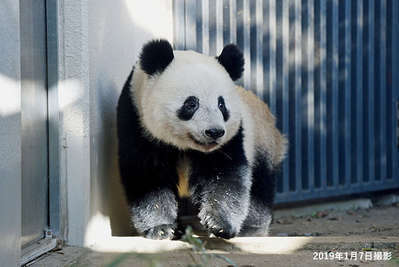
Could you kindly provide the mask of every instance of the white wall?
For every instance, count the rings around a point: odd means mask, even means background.
[[[122,189],[120,185],[117,165],[116,104],[124,82],[137,58],[143,44],[153,38],[164,38],[173,41],[172,6],[171,0],[152,0],[148,1],[130,0],[111,1],[107,0],[68,0],[59,5],[58,31],[59,35],[59,81],[58,85],[60,113],[60,141],[62,145],[60,149],[61,183],[66,189],[66,221],[68,243],[72,245],[90,245],[103,240],[112,235],[129,235],[127,211]]]
[[[0,109],[0,266],[16,266],[20,256],[21,214],[21,95],[20,72],[19,4],[19,1],[9,0],[2,0],[0,3]]]

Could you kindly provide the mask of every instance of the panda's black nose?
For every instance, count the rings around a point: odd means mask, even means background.
[[[209,137],[210,137],[216,140],[217,139],[221,137],[225,134],[225,130],[221,129],[214,128],[210,129],[205,130],[205,134]]]

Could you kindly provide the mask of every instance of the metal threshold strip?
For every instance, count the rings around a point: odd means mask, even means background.
[[[20,264],[21,266],[29,263],[39,257],[55,248],[57,245],[57,239],[52,237],[47,237],[43,239],[42,239],[27,247],[22,249],[21,253],[21,257]]]

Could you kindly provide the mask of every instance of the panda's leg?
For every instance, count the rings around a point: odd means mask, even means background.
[[[190,184],[193,203],[199,208],[198,216],[202,225],[211,233],[219,237],[226,238],[231,238],[237,235],[247,214],[249,205],[249,192],[251,184],[251,170],[248,165],[242,145],[242,130],[231,141],[219,150],[209,154],[193,153],[191,156],[192,167],[191,169]]]
[[[249,201],[249,188],[241,182],[237,181],[226,181],[233,177],[220,177],[224,182],[217,181],[216,179],[204,184],[201,189],[196,192],[199,205],[199,211],[198,215],[200,222],[208,231],[216,236],[224,238],[231,238],[236,236],[240,231],[243,222],[248,211]]]
[[[128,203],[131,213],[131,221],[133,225],[139,233],[149,238],[158,239],[172,238],[175,227],[175,223],[177,215],[176,187],[177,179],[176,167],[177,157],[177,151],[166,145],[156,143],[146,138],[142,131],[137,109],[133,105],[132,99],[130,94],[131,88],[132,71],[125,84],[118,102],[117,114],[118,136],[118,143],[119,165],[121,180],[124,187]]]
[[[244,222],[239,236],[268,236],[269,228],[272,218],[272,209],[275,191],[275,178],[277,171],[270,169],[264,156],[258,155],[256,161],[253,171],[253,182],[251,190],[251,196],[249,211],[247,217]]]
[[[178,208],[176,194],[175,190],[172,185],[174,180],[173,173],[169,170],[153,168],[149,169],[144,169],[136,164],[123,165],[123,162],[120,166],[122,179],[123,180],[129,208],[131,213],[131,221],[136,230],[142,235],[148,238],[155,239],[173,239],[176,226],[177,212]],[[134,175],[124,176],[127,172]]]
[[[147,238],[156,239],[172,239],[176,228],[177,206],[176,198],[172,190],[168,188],[163,188],[156,191],[149,192],[144,196],[135,200],[129,205],[131,209],[131,219],[136,229]]]

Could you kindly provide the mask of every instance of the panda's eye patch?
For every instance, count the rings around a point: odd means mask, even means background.
[[[198,98],[194,97],[196,96],[191,96],[189,97],[188,97],[184,103],[184,107],[187,109],[192,109],[190,110],[196,109],[198,108],[199,102]]]
[[[199,100],[197,97],[193,96],[189,96],[185,101],[182,106],[177,112],[177,115],[179,119],[184,120],[190,120],[199,107]]]
[[[219,110],[223,113],[222,114],[225,122],[226,121],[228,120],[230,115],[229,112],[226,107],[225,104],[224,98],[221,96],[219,96],[218,99],[218,106]]]

